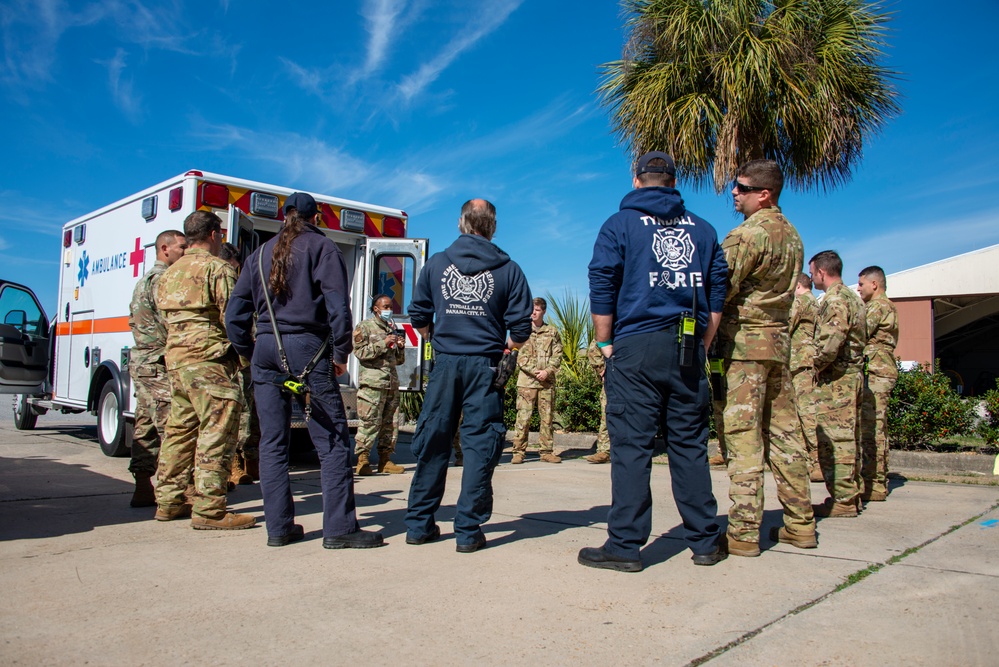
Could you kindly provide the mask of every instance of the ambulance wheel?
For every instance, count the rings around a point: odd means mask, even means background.
[[[19,394],[14,396],[14,419],[15,427],[19,430],[33,430],[36,424],[38,415],[33,410],[31,406],[27,404],[27,394]]]
[[[121,401],[118,394],[117,383],[113,380],[109,380],[104,385],[101,391],[97,407],[97,425],[98,437],[101,449],[106,456],[113,457],[122,457],[130,454],[131,439],[133,426],[125,419]]]

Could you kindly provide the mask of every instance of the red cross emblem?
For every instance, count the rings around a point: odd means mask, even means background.
[[[139,273],[139,268],[144,262],[144,256],[145,250],[141,246],[141,238],[137,237],[135,240],[135,250],[129,253],[130,263],[133,267],[133,277],[138,277]]]

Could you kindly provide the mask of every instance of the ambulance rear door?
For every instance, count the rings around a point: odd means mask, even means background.
[[[412,300],[413,290],[426,259],[428,240],[403,238],[370,238],[366,239],[362,303],[355,307],[367,317],[371,315],[370,307],[374,297],[383,294],[390,297],[396,326],[404,332],[406,339],[406,362],[397,368],[401,390],[422,391],[424,384],[422,357],[423,339],[412,325],[407,310]]]

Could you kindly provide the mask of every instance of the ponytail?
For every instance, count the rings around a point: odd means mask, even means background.
[[[279,234],[274,248],[269,283],[270,288],[276,298],[281,296],[290,297],[291,293],[288,283],[288,274],[293,264],[292,249],[292,243],[298,236],[305,232],[307,223],[297,210],[293,209],[288,212],[283,228]]]

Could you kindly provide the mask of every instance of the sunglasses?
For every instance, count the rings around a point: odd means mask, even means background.
[[[757,186],[753,186],[741,183],[736,180],[733,184],[734,189],[736,189],[740,194],[744,194],[752,192],[767,190],[768,188]]]

